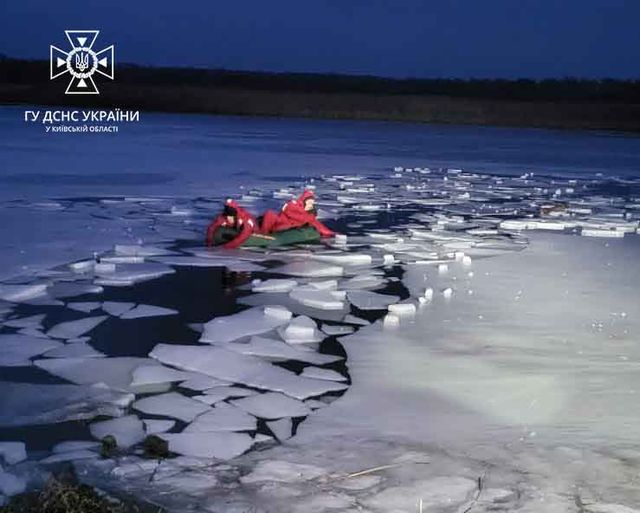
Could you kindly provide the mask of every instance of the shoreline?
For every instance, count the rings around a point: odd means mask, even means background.
[[[566,102],[499,100],[428,95],[386,95],[363,93],[340,93],[273,91],[209,87],[157,86],[125,84],[103,84],[100,97],[88,99],[66,97],[50,84],[39,86],[0,83],[0,105],[7,106],[31,105],[94,108],[118,108],[154,112],[293,119],[375,121],[450,126],[470,126],[570,130],[591,132],[598,131],[638,135],[640,131],[640,103]]]

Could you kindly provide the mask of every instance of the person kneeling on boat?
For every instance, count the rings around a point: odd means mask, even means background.
[[[305,190],[299,198],[289,201],[282,207],[281,212],[277,214],[271,210],[267,210],[262,217],[261,226],[262,233],[270,233],[282,231],[305,226],[310,226],[316,229],[320,233],[321,237],[331,237],[336,234],[317,219],[316,200],[314,192],[310,190]]]
[[[245,209],[232,199],[227,199],[224,205],[223,212],[216,217],[208,226],[206,236],[206,244],[209,248],[214,245],[223,247],[229,249],[233,249],[239,247],[253,235],[260,235],[260,231],[257,223],[254,217]]]

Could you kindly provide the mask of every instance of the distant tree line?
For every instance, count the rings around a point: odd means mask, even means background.
[[[141,85],[148,86],[211,87],[229,90],[243,90],[309,93],[350,93],[380,95],[445,96],[455,98],[466,98],[536,102],[591,102],[640,104],[640,80],[592,79],[565,78],[540,80],[524,79],[396,79],[373,76],[307,73],[282,73],[170,67],[150,67],[128,64],[118,64],[116,70],[117,84]],[[49,81],[49,62],[40,60],[19,60],[0,55],[0,83],[32,86]]]

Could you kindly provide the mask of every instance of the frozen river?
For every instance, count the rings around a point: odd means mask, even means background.
[[[173,511],[242,512],[517,512],[635,513],[640,503],[639,302],[640,138],[616,134],[373,123],[142,114],[142,121],[113,135],[50,134],[22,122],[21,108],[0,109],[0,262],[0,373],[0,462],[0,500],[66,462],[72,462],[84,480],[118,491],[126,490]],[[202,229],[223,195],[232,194],[254,211],[277,206],[305,184],[316,186],[322,216],[348,240],[284,252],[206,251],[201,247]],[[155,432],[177,457],[159,461],[140,457],[134,449]],[[113,433],[124,450],[115,458],[99,459],[96,441]]]

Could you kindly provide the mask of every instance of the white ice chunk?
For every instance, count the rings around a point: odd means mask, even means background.
[[[245,398],[232,401],[232,404],[251,414],[260,418],[269,419],[277,419],[285,417],[294,417],[307,416],[311,411],[306,404],[301,401],[292,398],[280,393],[271,392],[252,396]]]
[[[237,339],[266,332],[271,330],[288,322],[291,317],[291,312],[284,308],[278,307],[261,308],[257,307],[246,310],[236,314],[215,318],[204,325],[204,332],[200,339],[201,342],[210,343],[219,343],[230,342]]]
[[[7,441],[5,442],[0,442],[0,458],[2,458],[7,465],[14,465],[22,461],[26,460],[27,456],[25,443],[20,441]]]
[[[320,262],[304,261],[297,261],[277,268],[272,269],[269,271],[276,273],[301,277],[325,277],[342,276],[344,272],[343,268],[339,266],[328,265]]]
[[[292,419],[288,418],[284,418],[274,421],[266,422],[267,426],[272,432],[279,441],[284,441],[292,437],[293,433],[292,432],[293,428]]]
[[[276,361],[290,360],[294,360],[321,365],[341,360],[342,357],[318,353],[314,351],[301,350],[291,346],[281,341],[257,336],[253,336],[248,343],[231,343],[224,348],[243,354],[257,356]]]
[[[335,298],[330,291],[322,290],[318,290],[311,286],[301,286],[292,290],[289,294],[291,298],[307,306],[325,310],[342,310],[345,306],[343,302]]]
[[[205,391],[205,395],[196,396],[193,398],[205,404],[211,405],[219,403],[231,397],[243,397],[252,395],[256,392],[238,387],[216,387]]]
[[[399,316],[411,316],[416,314],[416,308],[415,304],[410,302],[402,303],[393,304],[388,306],[388,311]]]
[[[44,356],[48,358],[90,358],[105,357],[105,354],[96,350],[91,346],[85,342],[79,342],[77,343],[70,343],[46,352]]]
[[[383,327],[386,328],[392,328],[396,327],[400,325],[400,318],[395,314],[390,313],[385,315],[383,319]]]
[[[323,394],[331,390],[343,390],[347,386],[342,384],[300,377],[285,369],[273,365],[259,358],[239,354],[216,346],[183,346],[171,344],[158,344],[149,355],[164,363],[183,369],[198,372],[231,382],[244,384],[252,387],[282,392],[295,398],[304,399]]]
[[[165,420],[147,419],[143,419],[146,434],[149,435],[155,434],[164,433],[170,430],[175,426],[176,422],[175,420]]]
[[[352,265],[356,266],[361,265],[369,265],[372,263],[372,259],[371,255],[345,252],[331,254],[315,253],[312,255],[312,259],[318,261],[333,264],[344,266]]]
[[[123,319],[135,319],[139,318],[152,317],[172,315],[179,314],[176,310],[171,309],[157,306],[149,305],[142,305],[142,304],[126,312],[120,316]]]
[[[59,342],[44,338],[34,337],[17,334],[0,334],[0,366],[26,366],[31,365],[30,358],[41,354],[52,349],[59,348],[64,345]]]
[[[247,434],[238,433],[218,432],[214,434],[210,432],[184,432],[175,434],[159,434],[161,438],[168,442],[170,451],[186,456],[212,458],[227,460],[238,456],[250,449],[254,442],[252,438]]]
[[[67,308],[77,311],[88,313],[101,307],[101,303],[97,302],[71,302],[66,304]]]
[[[47,332],[47,335],[54,338],[71,339],[79,337],[91,331],[98,325],[108,318],[108,316],[94,316],[72,321],[63,322],[56,325]]]
[[[118,447],[127,448],[140,442],[145,438],[145,433],[143,424],[137,416],[133,415],[129,415],[124,417],[94,423],[89,426],[92,436],[101,441],[105,436],[110,435],[115,437]]]
[[[580,235],[587,237],[613,238],[623,238],[626,232],[622,231],[605,229],[589,229],[583,228]]]
[[[252,283],[252,291],[257,293],[260,292],[273,292],[275,293],[280,292],[284,293],[289,292],[295,288],[298,284],[297,280],[287,279],[269,279],[267,280],[255,280]]]
[[[278,331],[280,335],[286,342],[291,344],[310,343],[317,343],[322,341],[326,337],[317,328],[316,322],[312,319],[306,316],[298,316],[289,322],[287,326],[280,329]]]
[[[376,310],[387,309],[388,305],[395,303],[401,298],[397,296],[382,294],[364,290],[353,290],[347,292],[347,297],[350,303],[362,310]]]
[[[209,406],[190,398],[175,392],[169,392],[169,393],[151,396],[134,402],[132,406],[137,410],[149,414],[160,415],[178,419],[186,422],[190,422],[199,415],[210,410]]]
[[[330,336],[336,336],[347,335],[352,333],[356,330],[352,326],[338,325],[334,325],[322,324],[321,330],[326,334]]]
[[[212,410],[196,418],[195,421],[185,428],[184,432],[204,432],[227,431],[251,431],[257,429],[257,419],[237,407],[225,403],[221,403]]]
[[[453,289],[451,288],[447,288],[442,291],[443,296],[445,299],[449,299],[452,297],[453,293]]]
[[[109,314],[115,316],[119,316],[130,310],[135,307],[135,303],[129,302],[121,302],[107,301],[102,303],[102,309]]]
[[[340,382],[347,381],[347,378],[342,375],[334,370],[315,367],[305,367],[300,375],[304,377],[334,381]]]

